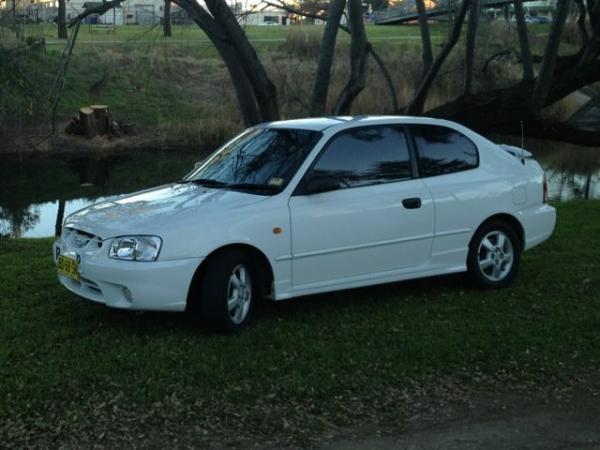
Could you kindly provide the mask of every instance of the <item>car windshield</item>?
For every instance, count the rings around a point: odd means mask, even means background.
[[[185,178],[184,182],[192,182],[208,186],[246,190],[250,190],[263,194],[276,193],[284,189],[308,154],[320,138],[322,133],[316,131],[295,129],[255,128],[247,131],[232,141],[225,145],[196,170]]]

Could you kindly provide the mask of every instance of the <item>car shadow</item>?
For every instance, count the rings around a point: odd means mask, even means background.
[[[290,300],[278,301],[261,300],[256,306],[255,312],[250,328],[263,326],[271,321],[298,320],[304,321],[322,313],[329,313],[333,310],[345,311],[355,309],[376,308],[378,303],[382,306],[389,302],[401,302],[413,297],[428,298],[435,298],[440,295],[456,293],[461,291],[475,289],[464,274],[453,274],[398,282],[299,297]],[[113,328],[128,333],[155,335],[167,332],[201,336],[215,335],[215,332],[204,329],[197,318],[190,313],[177,313],[146,311],[133,311],[108,308],[104,305],[92,303],[82,299],[77,299],[83,304],[79,307],[85,309],[84,313],[92,323],[99,327]]]

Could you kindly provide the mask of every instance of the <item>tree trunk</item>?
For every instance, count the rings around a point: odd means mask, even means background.
[[[471,0],[469,12],[469,19],[467,31],[466,46],[465,72],[464,77],[464,91],[465,95],[471,94],[474,75],[474,64],[475,50],[476,36],[480,12],[480,0]]]
[[[569,11],[570,0],[558,0],[556,10],[544,54],[542,65],[532,95],[530,104],[533,114],[539,114],[544,105],[551,86],[562,33],[567,15]]]
[[[464,0],[458,13],[454,21],[454,24],[447,43],[443,47],[441,52],[437,57],[431,67],[408,106],[406,108],[406,113],[412,115],[417,115],[422,113],[429,91],[434,80],[446,59],[457,42],[460,36],[465,17],[470,4],[470,0]]]
[[[424,0],[415,0],[418,14],[418,24],[419,24],[422,46],[423,75],[427,74],[433,62],[433,56],[430,35],[428,24],[428,18],[426,14],[426,10]]]
[[[227,40],[227,35],[214,19],[196,2],[179,1],[178,3],[190,16],[200,28],[204,31],[215,47],[224,61],[230,75],[235,90],[243,121],[246,127],[258,124],[262,121],[254,93],[253,87],[238,56],[235,47]]]
[[[435,108],[427,112],[429,116],[449,119],[457,121],[482,133],[515,134],[520,134],[522,120],[525,124],[525,131],[527,135],[559,140],[580,145],[600,147],[600,133],[596,132],[579,130],[567,124],[559,124],[549,123],[534,116],[529,108],[529,103],[535,84],[531,82],[522,82],[513,86],[461,97],[452,102]],[[600,81],[600,60],[592,62],[583,70],[578,69],[576,64],[564,67],[553,75],[549,93],[545,100],[544,107],[565,97],[571,93],[584,86]]]
[[[215,20],[225,32],[236,52],[252,85],[257,104],[261,114],[262,121],[269,121],[278,120],[280,116],[277,98],[277,91],[275,86],[269,77],[265,69],[257,55],[253,47],[248,40],[244,31],[239,24],[231,9],[224,0],[206,0],[206,4]]]
[[[346,4],[346,0],[333,0],[329,8],[325,27],[319,49],[318,62],[315,78],[309,115],[312,116],[318,116],[323,115],[326,105],[331,75],[331,68],[335,50],[337,35],[341,18]]]
[[[62,232],[62,226],[64,218],[65,206],[65,200],[59,200],[58,203],[58,207],[56,220],[55,225],[55,236],[60,236]]]
[[[171,22],[171,0],[165,0],[164,2],[163,21],[163,33],[164,37],[171,37],[172,35]]]
[[[534,79],[534,75],[532,59],[527,28],[523,6],[523,0],[514,0],[514,8],[518,34],[521,50],[521,57],[523,69],[523,81],[531,81]]]
[[[340,94],[332,112],[335,115],[345,115],[350,113],[351,107],[354,100],[364,88],[366,81],[366,76],[367,60],[370,49],[370,45],[367,40],[363,17],[363,9],[361,0],[348,0],[348,17],[351,33],[351,46],[350,50],[351,66],[351,73],[348,81],[344,88]]]
[[[67,33],[66,20],[66,0],[58,0],[58,15],[57,19],[58,35],[58,39],[67,39],[68,37]]]
[[[580,34],[581,45],[584,46],[588,44],[589,40],[589,35],[587,29],[586,23],[586,19],[587,11],[585,6],[583,0],[574,0],[579,10],[579,16],[578,14],[577,24]]]

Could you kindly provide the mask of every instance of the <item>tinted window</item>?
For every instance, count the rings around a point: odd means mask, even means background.
[[[313,176],[325,175],[333,177],[339,180],[341,188],[352,187],[381,183],[411,178],[412,173],[406,137],[402,129],[398,129],[391,127],[371,127],[357,129],[343,133],[333,138],[313,168],[311,174]]]
[[[421,176],[431,176],[451,173],[471,169],[478,166],[478,153],[474,144],[466,137],[460,133],[449,128],[439,126],[419,125],[411,126],[418,147],[420,163],[419,163]]]

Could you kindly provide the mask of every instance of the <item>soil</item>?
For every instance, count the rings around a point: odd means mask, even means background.
[[[93,155],[125,154],[148,150],[187,150],[192,147],[188,144],[166,138],[164,134],[157,132],[150,128],[133,127],[127,134],[118,137],[108,136],[98,136],[90,139],[80,136],[67,134],[63,131],[68,123],[57,124],[57,132],[52,135],[49,129],[35,128],[21,128],[10,136],[0,137],[0,161],[20,161],[59,158],[63,160],[84,155]]]
[[[506,394],[480,394],[467,400],[460,406],[450,406],[423,414],[418,414],[399,423],[396,429],[356,430],[321,446],[322,450],[345,450],[368,449],[377,450],[400,449],[437,449],[454,450],[485,449],[600,449],[600,396],[597,391],[580,390],[565,396],[548,399]]]

